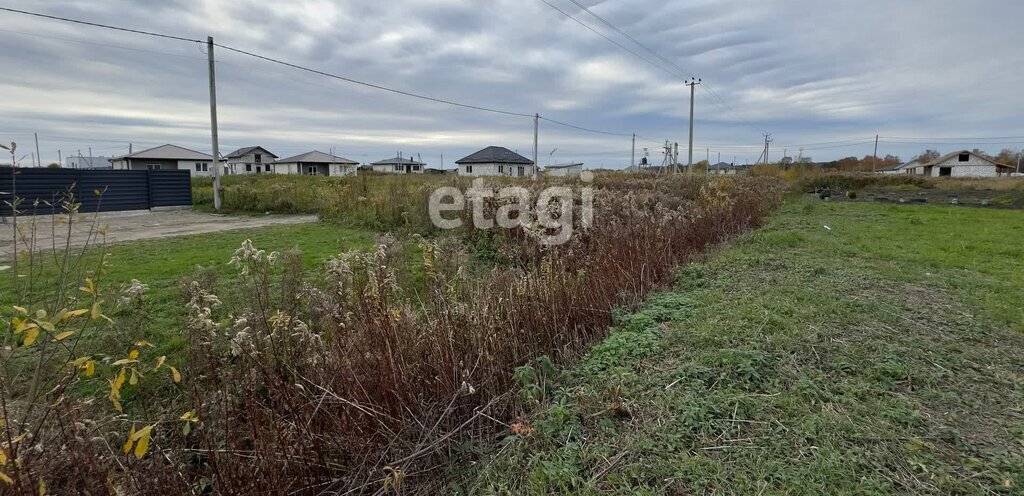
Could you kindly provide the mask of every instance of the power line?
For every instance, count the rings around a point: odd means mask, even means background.
[[[216,42],[215,46],[244,55],[291,68],[350,83],[405,96],[447,105],[480,111],[520,117],[535,117],[529,114],[462,103],[450,100],[428,96],[371,83],[307,67],[264,55],[222,44]],[[63,17],[8,8],[0,6],[0,10],[59,21],[131,33],[201,44],[201,40],[194,39],[154,32],[80,20]],[[619,136],[630,136],[630,134],[605,131],[584,127],[548,118],[542,117],[546,121],[566,127],[592,133]],[[554,8],[558,8],[550,4]]]
[[[32,16],[54,20],[102,28],[144,35],[163,38],[196,43],[202,43],[202,40],[193,39],[153,32],[102,24],[63,17],[14,9],[0,6],[0,10]]]
[[[677,77],[696,79],[696,76],[681,67],[668,57],[659,53],[655,50],[616,26],[607,19],[599,15],[588,7],[577,0],[569,0],[573,4],[594,17],[602,24],[616,33],[621,35],[676,70],[675,74],[667,69],[662,65],[653,63],[649,59],[599,32],[568,13],[545,0],[540,0],[549,6],[606,40],[638,57],[646,63]],[[717,100],[717,104],[737,118],[739,122],[761,133],[759,128],[750,121],[741,118],[736,110],[725,101],[718,93],[705,83],[702,89]]]
[[[351,83],[375,89],[433,102],[475,110],[507,115],[532,118],[534,115],[461,103],[400,90],[372,83],[365,82],[292,63],[214,42],[215,46],[234,52],[269,62],[299,70]]]

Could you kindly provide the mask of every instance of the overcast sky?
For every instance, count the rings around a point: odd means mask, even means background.
[[[694,74],[706,82],[697,92],[695,162],[710,148],[712,161],[756,161],[764,131],[773,133],[772,160],[780,158],[784,149],[822,160],[872,153],[875,133],[884,136],[878,152],[909,158],[922,150],[1024,148],[1024,2],[1017,0],[667,0],[579,0],[596,13],[674,63],[648,64],[538,0],[231,0],[34,0],[0,0],[1,6],[200,39],[212,34],[220,43],[351,78],[463,103],[529,114],[623,134],[639,133],[637,157],[648,146],[652,163],[662,161],[657,141],[678,141],[685,161],[689,92],[682,78]],[[170,142],[210,153],[209,110],[205,46],[0,12],[0,142],[17,141],[21,155],[34,151],[32,132],[38,132],[44,162],[57,161],[57,151],[111,156]],[[502,145],[528,156],[532,153],[533,119],[461,109],[364,88],[221,50],[217,54],[221,152],[258,144],[283,157],[316,149],[363,162],[419,153],[430,166],[446,165],[486,145]],[[630,165],[630,137],[593,134],[541,122],[540,164],[581,160],[591,167],[621,168]],[[653,62],[658,60],[567,0],[547,1]]]

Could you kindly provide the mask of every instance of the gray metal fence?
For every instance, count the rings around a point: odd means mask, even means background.
[[[18,209],[21,214],[48,214],[60,209],[60,203],[73,197],[74,201],[81,204],[80,212],[114,211],[150,209],[156,207],[187,206],[192,204],[190,171],[151,170],[133,171],[32,168],[15,168],[13,179],[11,167],[0,167],[0,215],[8,216],[12,213],[10,203],[14,197],[22,199]]]

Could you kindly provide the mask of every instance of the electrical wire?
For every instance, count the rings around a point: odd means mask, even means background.
[[[215,42],[214,46],[233,52],[268,62],[310,73],[358,85],[405,96],[447,105],[479,111],[527,118],[537,116],[525,113],[473,105],[419,94],[362,81],[293,63]],[[141,30],[122,27],[15,9],[0,7],[0,10],[59,21],[131,33],[201,44],[201,40],[194,39]],[[617,136],[631,136],[631,134],[610,132],[576,125],[544,117],[539,118],[557,125],[592,133]],[[557,10],[554,5],[548,4]]]
[[[4,7],[0,7],[0,11],[5,11],[54,20],[114,30],[156,37],[196,43],[203,43],[202,40],[193,39],[153,32],[115,26],[91,22],[51,15],[21,10]]]

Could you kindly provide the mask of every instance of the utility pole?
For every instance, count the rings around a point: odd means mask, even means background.
[[[212,153],[212,165],[214,176],[214,207],[218,212],[221,208],[220,174],[219,155],[218,128],[217,115],[214,45],[213,37],[208,35],[207,48],[210,101],[211,121]]]
[[[533,158],[533,178],[535,181],[538,177],[538,147],[539,125],[539,114],[535,112],[534,129],[534,135]]]
[[[878,148],[879,136],[877,133],[875,142],[873,158],[873,165],[872,172],[876,172],[877,168],[878,158]]]
[[[40,163],[39,165],[41,166],[42,158],[41,154],[39,150],[38,134],[34,133],[36,152],[36,156],[37,156]]]
[[[764,134],[765,139],[764,144],[764,164],[768,166],[769,160],[769,145],[772,140],[770,132]]]
[[[32,161],[33,167],[38,167],[36,160],[36,156],[35,152],[30,152],[32,157]]]
[[[673,160],[674,165],[673,166],[673,171],[676,172],[678,171],[679,163],[678,156],[679,158],[678,145],[679,147],[678,142],[674,143]]]
[[[706,159],[707,169],[704,171],[707,172],[710,170],[710,151],[709,147],[706,147]]]
[[[693,153],[694,120],[695,86],[701,84],[701,79],[695,79],[691,78],[691,80],[685,84],[690,87],[691,91],[690,111],[689,142],[688,165],[692,172],[693,163],[692,159]]]
[[[90,169],[94,167],[92,150],[91,149],[91,145],[89,148],[89,158],[90,156],[89,167]]]
[[[637,134],[633,133],[632,138],[631,159],[631,172],[635,167],[635,147],[636,135]]]

